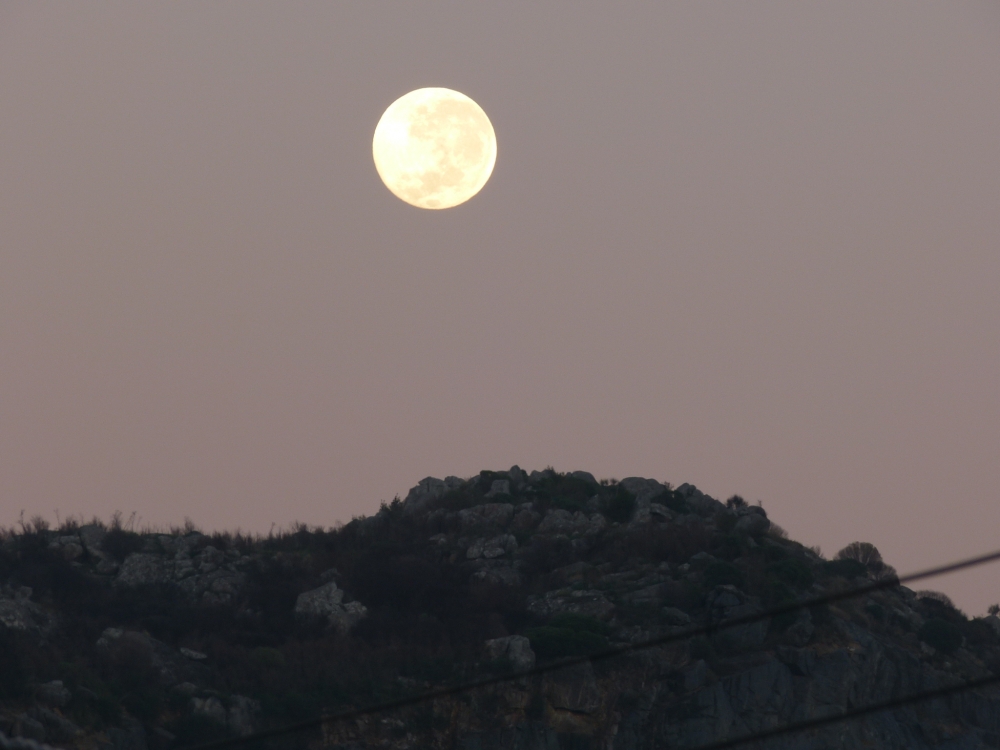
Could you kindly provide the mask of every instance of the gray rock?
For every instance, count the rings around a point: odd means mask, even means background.
[[[486,541],[483,546],[482,555],[484,558],[491,559],[500,557],[506,554],[511,554],[517,550],[518,546],[516,539],[513,535],[507,534],[502,534]]]
[[[528,475],[518,465],[513,465],[507,473],[514,488],[519,489],[526,485],[528,481]]]
[[[637,505],[641,506],[645,505],[651,500],[657,496],[664,493],[666,489],[664,485],[654,479],[650,479],[638,477],[628,477],[620,481],[619,485],[636,497]]]
[[[500,495],[510,495],[510,481],[503,479],[493,480],[490,490],[485,495],[486,498],[491,498]]]
[[[473,541],[467,549],[466,554],[467,559],[474,560],[482,557],[484,548],[485,541],[482,537]]]
[[[126,717],[121,728],[112,728],[107,731],[113,750],[148,750],[146,733],[141,722],[131,717]]]
[[[550,509],[537,527],[537,533],[552,535],[560,534],[568,536],[583,535],[593,535],[606,528],[607,522],[601,514],[594,514],[590,517],[580,511],[572,512],[562,509]]]
[[[115,580],[115,585],[122,587],[132,588],[145,585],[153,585],[167,582],[170,577],[163,558],[159,555],[144,553],[134,553],[127,556],[121,567]]]
[[[734,528],[735,533],[751,536],[759,536],[765,533],[770,527],[770,522],[760,509],[755,507],[745,508],[739,516]]]
[[[482,566],[472,575],[473,580],[513,587],[519,586],[522,581],[521,576],[508,560],[495,559],[493,560],[482,560],[477,563]]]
[[[426,477],[410,490],[404,501],[404,512],[411,513],[423,510],[433,500],[443,496],[453,489],[461,487],[464,481],[456,477],[448,477],[444,480],[431,477]]]
[[[305,618],[314,617],[324,618],[333,629],[342,634],[346,634],[355,625],[367,615],[367,608],[359,602],[343,603],[344,592],[338,588],[335,582],[331,581],[322,586],[299,595],[296,602],[295,611],[296,616]]]
[[[330,613],[329,620],[333,628],[342,635],[347,633],[359,622],[367,616],[368,612],[366,607],[361,603],[357,601],[353,601],[343,605],[343,612]]]
[[[536,662],[535,654],[531,648],[529,639],[523,636],[515,635],[493,639],[486,641],[486,649],[490,659],[506,658],[510,663],[512,668],[519,672],[532,668]]]
[[[106,529],[96,524],[89,524],[79,528],[78,532],[78,536],[82,544],[88,555],[98,560],[103,560],[107,558],[107,554],[103,550],[102,545],[107,533]]]
[[[39,686],[36,691],[36,695],[40,701],[50,706],[61,708],[65,707],[70,701],[72,696],[61,680],[53,680]]]
[[[39,608],[29,601],[14,601],[0,598],[0,625],[11,630],[25,632],[38,630],[42,627],[43,617]]]
[[[673,607],[663,607],[661,613],[664,621],[673,626],[685,626],[691,624],[691,619],[689,615],[681,610]]]
[[[41,722],[31,717],[24,713],[21,713],[15,719],[13,732],[14,736],[34,740],[40,742],[45,742],[47,733],[45,727]]]
[[[610,619],[616,609],[614,604],[608,600],[603,592],[595,590],[579,590],[564,589],[550,592],[542,596],[530,596],[527,605],[528,611],[543,618],[548,618],[554,615],[568,612],[587,615],[602,620]]]
[[[655,584],[624,594],[621,598],[633,605],[642,605],[659,606],[662,604],[664,596],[663,586],[659,584]]]
[[[63,743],[72,741],[80,731],[79,726],[55,711],[42,707],[34,707],[27,713],[34,719],[44,725],[46,738],[51,742],[58,742]]]
[[[520,509],[514,517],[511,526],[512,529],[520,531],[529,531],[535,528],[541,520],[541,515],[530,508],[530,503],[529,507]]]
[[[475,531],[501,530],[507,527],[514,515],[514,506],[509,503],[488,503],[459,511],[458,516],[461,528],[466,532]]]
[[[717,512],[725,509],[725,505],[697,489],[694,485],[684,483],[675,490],[676,494],[686,501],[689,507],[696,513],[703,516],[712,516]]]
[[[252,734],[256,728],[257,719],[261,709],[259,702],[243,695],[233,695],[230,699],[230,704],[226,716],[226,723],[231,730],[239,736],[246,736]]]
[[[182,646],[179,650],[182,656],[193,661],[203,661],[208,659],[207,655],[201,652],[191,649]]]
[[[299,594],[297,598],[294,610],[296,615],[313,615],[325,617],[336,611],[343,611],[340,606],[344,596],[344,592],[340,590],[335,582],[331,581],[319,587]]]
[[[597,485],[598,483],[594,476],[590,473],[585,471],[574,471],[569,473],[569,476],[576,479],[582,480],[590,484]]]
[[[191,709],[193,714],[207,718],[221,725],[226,726],[228,717],[226,709],[219,698],[212,696],[204,699],[195,697],[191,699]]]

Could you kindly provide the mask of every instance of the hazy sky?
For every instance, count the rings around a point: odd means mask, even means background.
[[[1000,547],[1000,3],[992,1],[667,3],[220,2],[72,4],[4,1],[0,6],[0,524],[36,513],[86,516],[135,511],[144,522],[263,530],[297,520],[325,526],[367,512],[424,478],[519,466],[689,482],[722,499],[735,492],[763,505],[795,538],[831,554],[855,538],[873,542],[901,572]],[[498,136],[498,159],[492,179],[473,201],[445,212],[422,211],[400,202],[380,183],[371,158],[371,134],[385,107],[408,90],[439,85],[466,92],[488,112]],[[934,582],[973,613],[1000,599],[1000,567]]]

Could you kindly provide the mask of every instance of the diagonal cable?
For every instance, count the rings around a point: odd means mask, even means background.
[[[325,724],[347,721],[374,714],[398,710],[422,703],[508,682],[549,673],[588,662],[599,662],[700,636],[704,636],[812,607],[826,605],[897,587],[905,583],[938,576],[1000,560],[1000,549],[989,553],[898,577],[869,583],[841,591],[803,599],[756,613],[728,619],[723,622],[692,627],[645,641],[613,647],[590,655],[565,658],[517,672],[483,678],[382,703],[309,719],[243,736],[190,746],[188,750],[215,750],[319,727]]]

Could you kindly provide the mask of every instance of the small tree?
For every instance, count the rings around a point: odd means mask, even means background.
[[[996,616],[1000,615],[1000,604],[996,604],[989,605],[988,612],[989,615]]]
[[[839,551],[835,558],[839,560],[850,560],[860,563],[866,567],[869,577],[879,580],[897,577],[895,569],[884,562],[878,549],[872,543],[855,541]]]

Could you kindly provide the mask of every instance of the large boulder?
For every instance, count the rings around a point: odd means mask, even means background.
[[[521,671],[530,669],[535,666],[536,658],[535,654],[531,648],[529,639],[523,636],[515,635],[493,639],[486,641],[486,650],[489,657],[494,660],[506,658],[514,670]]]
[[[703,516],[711,516],[721,510],[725,509],[725,505],[717,500],[701,492],[696,486],[685,483],[676,488],[675,493],[686,501],[688,506],[696,513]]]
[[[33,592],[30,587],[21,587],[13,590],[6,588],[0,592],[0,626],[11,630],[23,632],[47,632],[54,624],[54,619],[40,607],[30,600]]]
[[[130,588],[147,585],[153,585],[167,582],[172,578],[162,555],[143,553],[134,553],[127,556],[121,567],[115,580],[115,586]]]
[[[527,610],[543,619],[547,619],[557,614],[566,613],[582,614],[602,620],[609,620],[615,611],[615,605],[605,596],[604,592],[598,590],[578,589],[561,589],[538,596],[531,595],[528,599]]]
[[[514,506],[509,503],[488,503],[461,510],[458,514],[459,522],[463,531],[468,532],[472,531],[499,530],[505,529],[514,516]]]
[[[423,510],[433,500],[443,496],[452,490],[460,487],[465,483],[461,478],[450,476],[443,480],[432,477],[426,477],[410,490],[404,501],[404,512],[411,513]]]
[[[308,619],[313,618],[325,619],[329,626],[344,635],[367,615],[367,608],[359,602],[343,603],[344,593],[335,582],[331,581],[315,589],[301,593],[297,598],[294,611],[297,617]]]
[[[294,611],[298,615],[308,615],[327,616],[337,608],[339,608],[344,596],[343,590],[339,589],[335,582],[331,581],[319,587],[299,594],[297,598]]]
[[[500,495],[510,495],[510,481],[506,479],[497,479],[492,482],[490,490],[485,495],[486,498],[491,498]]]
[[[54,680],[41,684],[36,691],[36,697],[42,702],[50,706],[58,708],[63,708],[68,705],[72,697],[71,693],[61,680]]]
[[[736,524],[733,528],[733,531],[744,536],[759,536],[767,531],[771,526],[771,522],[767,519],[767,515],[762,508],[755,505],[752,505],[739,509],[736,514]]]
[[[619,481],[619,486],[623,488],[628,492],[635,496],[638,507],[639,506],[645,505],[655,497],[662,494],[666,491],[666,487],[656,480],[638,477],[629,477]]]
[[[103,526],[96,524],[90,524],[79,527],[78,531],[78,536],[82,544],[88,555],[98,560],[105,560],[107,556],[103,549],[103,541],[107,534],[107,530]]]

